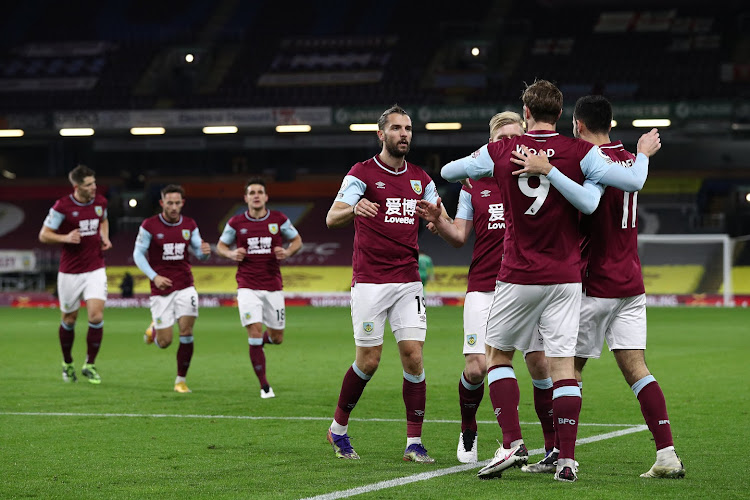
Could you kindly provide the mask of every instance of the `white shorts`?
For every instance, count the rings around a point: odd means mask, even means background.
[[[646,299],[645,294],[625,298],[603,298],[583,296],[581,307],[581,317],[575,356],[585,358],[600,358],[605,338],[610,350],[621,349],[641,350],[646,348],[647,329],[646,314]]]
[[[485,338],[487,327],[487,319],[494,295],[494,292],[483,292],[475,291],[467,293],[464,301],[463,318],[464,337],[463,342],[463,354],[485,354]]]
[[[494,348],[505,351],[517,350],[527,351],[534,345],[537,330],[543,339],[545,355],[549,357],[574,357],[580,316],[581,290],[581,283],[572,283],[548,285],[524,285],[507,283],[498,281],[488,319],[486,344]]]
[[[285,327],[285,303],[283,291],[272,291],[238,288],[237,300],[241,323],[244,327],[255,323],[263,323],[266,327],[282,331]]]
[[[150,298],[150,309],[155,328],[160,329],[168,328],[174,325],[176,320],[184,316],[189,316],[198,317],[198,295],[195,287],[192,286],[184,289],[175,291],[165,296],[158,296],[152,295]]]
[[[105,268],[101,268],[88,272],[75,274],[58,272],[57,281],[58,296],[60,305],[60,310],[64,313],[69,313],[79,310],[81,298],[85,301],[93,299],[107,300],[107,278]]]
[[[426,336],[426,319],[425,298],[421,281],[406,283],[389,283],[383,284],[357,283],[351,290],[351,314],[355,342],[356,346],[371,347],[383,344],[386,318],[398,343],[403,340],[413,340],[424,341]]]

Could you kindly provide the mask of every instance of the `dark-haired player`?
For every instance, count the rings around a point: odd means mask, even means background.
[[[93,384],[101,384],[101,378],[95,366],[95,360],[100,348],[103,335],[103,312],[107,296],[107,281],[103,251],[112,247],[109,237],[109,225],[107,217],[107,199],[96,193],[95,171],[84,165],[78,165],[68,175],[74,192],[57,200],[45,220],[39,234],[39,241],[46,244],[63,244],[57,281],[58,295],[62,317],[59,329],[59,339],[63,355],[62,376],[64,382],[73,382],[77,380],[71,352],[74,340],[74,330],[81,299],[85,301],[88,315],[87,356],[80,372]]]
[[[134,261],[140,270],[149,278],[151,289],[150,306],[153,323],[146,332],[145,341],[163,349],[171,344],[173,337],[173,324],[177,323],[179,331],[179,346],[177,350],[177,376],[175,380],[174,391],[181,393],[191,392],[186,383],[186,378],[194,350],[194,326],[198,313],[198,294],[195,288],[188,252],[190,248],[198,259],[205,260],[210,257],[210,245],[201,238],[197,223],[193,219],[180,214],[185,202],[183,187],[172,184],[162,188],[160,203],[162,212],[143,221],[140,227],[133,254]]]
[[[644,352],[646,347],[647,332],[645,291],[637,244],[637,206],[638,192],[628,192],[612,187],[607,187],[595,212],[582,218],[582,280],[584,293],[581,306],[581,317],[576,348],[575,366],[577,380],[582,382],[582,371],[588,358],[599,358],[605,338],[624,377],[640,403],[642,413],[655,441],[657,458],[655,464],[640,477],[681,478],[685,476],[685,469],[674,448],[670,421],[663,392],[646,365]],[[613,114],[611,105],[603,96],[587,96],[579,99],[574,109],[573,120],[574,136],[596,145],[614,161],[628,168],[635,162],[635,156],[625,150],[620,141],[611,141],[609,136]]]
[[[302,246],[301,236],[288,218],[281,212],[267,209],[268,196],[264,179],[254,178],[245,185],[244,199],[249,209],[242,214],[234,216],[227,222],[216,248],[218,254],[238,263],[236,278],[238,285],[237,300],[241,323],[248,331],[249,356],[261,387],[260,398],[274,398],[275,394],[266,377],[266,361],[263,344],[282,344],[285,325],[285,306],[280,261],[295,255]],[[236,243],[235,250],[229,247]],[[286,248],[284,242],[290,242]]]
[[[405,110],[398,106],[393,106],[382,113],[378,123],[378,139],[383,143],[380,153],[363,162],[356,163],[348,172],[326,218],[328,228],[339,228],[354,222],[355,235],[352,262],[351,312],[356,352],[355,361],[345,374],[333,420],[326,436],[338,458],[359,459],[351,444],[347,430],[350,414],[379,365],[384,339],[385,320],[389,323],[397,342],[403,371],[402,393],[406,409],[407,441],[402,460],[424,463],[434,463],[421,441],[426,399],[426,385],[422,354],[426,331],[426,316],[424,292],[418,269],[418,236],[419,218],[416,213],[417,200],[425,199],[434,203],[437,199],[434,182],[421,168],[406,161],[412,138],[412,122]]]

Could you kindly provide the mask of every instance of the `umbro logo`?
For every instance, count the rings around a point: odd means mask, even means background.
[[[501,408],[495,408],[494,411],[496,417],[500,415],[501,413]]]
[[[414,412],[415,416],[419,416],[423,417],[425,413],[425,411],[423,410],[414,410]]]
[[[489,197],[491,195],[491,191],[489,190],[485,190],[481,191],[481,196],[484,197]]]
[[[247,233],[247,229],[245,228],[241,228],[240,231],[241,234],[245,234]]]
[[[385,189],[385,183],[381,181],[379,181],[376,183],[376,187],[379,189]]]

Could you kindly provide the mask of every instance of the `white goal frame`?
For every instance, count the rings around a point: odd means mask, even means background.
[[[671,244],[700,243],[721,243],[723,254],[722,270],[723,276],[723,298],[724,306],[729,307],[734,306],[734,297],[732,279],[732,260],[734,241],[728,234],[638,234],[638,241],[646,243]]]

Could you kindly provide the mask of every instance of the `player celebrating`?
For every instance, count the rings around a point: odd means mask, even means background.
[[[101,384],[101,378],[94,363],[103,338],[103,312],[107,296],[107,281],[103,251],[112,247],[109,237],[109,225],[107,217],[107,199],[96,193],[95,171],[84,165],[79,165],[70,172],[68,177],[74,189],[74,193],[58,199],[50,210],[39,233],[39,241],[46,244],[63,244],[57,281],[58,295],[62,317],[59,332],[59,339],[63,355],[62,376],[64,382],[73,382],[77,380],[71,352],[74,340],[74,330],[81,299],[85,301],[88,315],[87,356],[80,372],[93,384]]]
[[[448,180],[494,176],[505,204],[506,226],[503,256],[493,301],[488,317],[486,338],[490,395],[503,435],[503,443],[489,464],[477,473],[480,478],[499,477],[504,469],[528,462],[528,452],[523,442],[518,415],[519,390],[512,364],[514,350],[529,348],[537,331],[542,335],[553,384],[553,411],[560,448],[554,479],[571,482],[577,480],[574,453],[581,402],[581,393],[574,375],[573,359],[579,321],[581,292],[578,208],[591,213],[598,203],[601,192],[595,182],[632,190],[641,188],[647,175],[648,157],[660,148],[656,130],[643,136],[639,142],[639,158],[629,170],[614,163],[596,147],[587,142],[563,137],[555,132],[556,123],[562,112],[562,94],[552,83],[541,80],[527,87],[522,97],[528,130],[522,137],[489,143],[472,155],[444,166],[441,174]],[[529,160],[528,153],[543,151],[558,165],[547,175],[533,179],[526,173],[530,167],[545,159]],[[514,162],[526,167],[514,172]],[[549,189],[554,179],[555,190]],[[579,185],[588,179],[586,187]]]
[[[285,325],[285,306],[279,262],[296,254],[302,246],[302,240],[297,230],[283,213],[265,208],[268,201],[265,182],[258,177],[246,183],[244,199],[249,209],[242,214],[234,216],[227,222],[216,248],[218,254],[239,263],[236,278],[238,285],[237,301],[242,325],[247,329],[250,360],[261,385],[260,398],[274,398],[275,394],[266,377],[266,361],[263,344],[282,344]],[[282,245],[285,240],[290,243],[285,249]],[[229,247],[237,241],[234,251]],[[265,323],[267,331],[262,330]]]
[[[164,349],[173,342],[173,325],[177,322],[179,330],[179,347],[177,351],[177,374],[174,391],[181,393],[191,392],[186,383],[186,377],[194,351],[193,330],[198,313],[198,295],[195,287],[187,252],[188,244],[200,261],[210,258],[210,245],[201,238],[199,230],[194,220],[181,214],[185,201],[183,187],[171,184],[162,189],[160,203],[162,212],[143,221],[140,227],[132,257],[140,270],[149,278],[151,287],[150,307],[153,321],[145,336],[146,343]]]
[[[386,318],[397,341],[403,369],[403,397],[406,409],[407,427],[407,444],[402,458],[406,461],[434,463],[420,440],[426,400],[426,386],[422,358],[426,329],[426,315],[424,293],[418,270],[418,247],[417,243],[419,219],[416,215],[416,203],[422,198],[434,203],[437,199],[434,182],[421,168],[405,161],[412,138],[412,124],[409,115],[400,106],[393,106],[382,113],[378,121],[378,138],[382,143],[381,152],[372,158],[354,165],[344,179],[341,188],[326,217],[326,223],[329,228],[343,227],[354,221],[355,232],[352,265],[351,311],[356,351],[356,358],[344,377],[335,414],[327,436],[338,458],[358,460],[359,456],[352,447],[348,433],[349,416],[377,368],[381,357]]]
[[[494,179],[484,178],[473,182],[471,187],[464,186],[460,194],[456,217],[453,221],[441,216],[439,207],[424,201],[418,202],[418,211],[444,239],[457,248],[464,245],[473,229],[476,234],[472,259],[469,271],[467,292],[464,304],[464,334],[463,351],[465,358],[465,367],[458,386],[462,420],[457,453],[458,460],[463,463],[474,463],[478,461],[476,415],[484,394],[484,379],[486,375],[485,338],[487,314],[492,301],[496,277],[501,263],[494,249],[502,245],[505,228],[504,206]],[[545,447],[551,451],[554,445],[554,431],[552,419],[552,383],[543,351],[527,352],[526,361],[534,386],[535,407],[541,421],[545,439]],[[523,122],[521,116],[513,112],[507,111],[494,115],[490,121],[490,142],[523,135]]]
[[[609,186],[605,191],[597,210],[582,221],[584,239],[582,244],[583,262],[582,280],[584,293],[581,306],[581,318],[575,356],[576,378],[582,382],[581,372],[588,358],[599,358],[605,337],[624,377],[639,401],[644,418],[653,436],[657,451],[656,463],[642,477],[683,478],[686,471],[674,448],[669,418],[663,391],[647,367],[644,354],[647,332],[645,291],[637,245],[637,192],[631,193]],[[599,146],[612,160],[626,166],[631,165],[636,158],[625,149],[620,141],[612,142],[609,137],[612,118],[612,106],[603,96],[585,96],[577,101],[573,116],[573,135]]]

